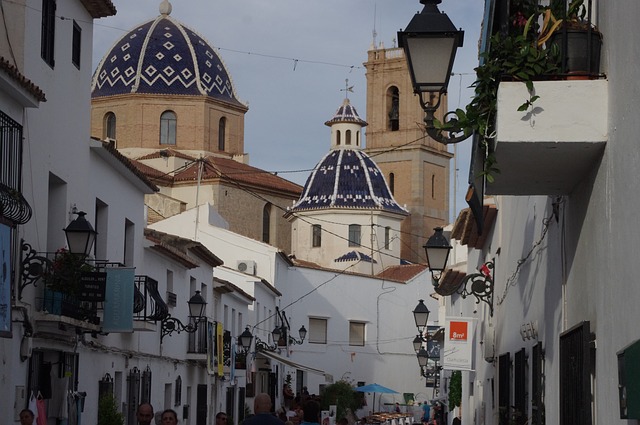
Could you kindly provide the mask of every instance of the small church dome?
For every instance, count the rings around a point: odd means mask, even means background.
[[[205,39],[170,16],[171,8],[169,2],[165,0],[160,7],[160,15],[154,19],[139,25],[118,40],[101,61],[94,74],[92,84],[92,98],[134,93],[151,94],[202,95],[238,104],[242,104],[237,98],[230,76],[223,62],[215,50]]]

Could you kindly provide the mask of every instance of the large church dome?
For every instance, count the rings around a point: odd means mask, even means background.
[[[139,25],[118,40],[102,60],[94,73],[92,85],[92,98],[134,93],[151,94],[196,95],[208,96],[233,103],[242,104],[237,98],[231,79],[221,59],[213,48],[205,39],[170,16],[171,5],[165,0],[160,7],[160,15],[155,19]]]

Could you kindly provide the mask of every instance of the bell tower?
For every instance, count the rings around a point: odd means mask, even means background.
[[[383,173],[396,201],[407,208],[411,215],[403,221],[401,229],[401,258],[407,261],[425,263],[426,257],[422,247],[435,227],[446,225],[449,217],[449,164],[453,154],[448,152],[447,147],[429,138],[424,130],[424,114],[417,96],[413,94],[411,81],[404,53],[401,48],[388,48],[373,46],[369,52],[366,64],[367,92],[366,119],[368,123],[366,134],[366,151],[376,162]],[[442,118],[442,112],[447,106],[446,98],[442,101],[438,117]]]

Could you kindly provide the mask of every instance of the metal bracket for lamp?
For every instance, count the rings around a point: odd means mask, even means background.
[[[435,119],[435,114],[440,105],[442,97],[445,93],[443,92],[427,92],[419,94],[420,103],[425,113],[425,130],[429,137],[444,145],[459,143],[467,139],[471,134],[464,134],[464,129],[453,124],[449,124],[446,128],[441,129],[437,128],[434,123]],[[450,111],[444,114],[443,121],[445,124],[458,121],[454,117],[453,120],[447,121],[448,117],[457,116],[456,112]],[[429,96],[429,100],[427,103],[422,96]],[[437,95],[437,100],[434,106],[433,101]]]
[[[456,291],[457,294],[461,295],[463,299],[472,294],[476,299],[476,304],[482,301],[488,305],[490,310],[490,316],[493,316],[493,300],[494,280],[493,275],[494,265],[494,261],[492,260],[483,264],[479,269],[479,273],[470,274],[465,277]]]
[[[170,336],[174,332],[178,333],[184,332],[189,333],[193,333],[197,331],[198,327],[198,322],[192,322],[185,325],[178,319],[170,316],[162,320],[161,325],[161,344],[164,336]]]
[[[51,260],[41,255],[29,244],[22,240],[21,241],[21,251],[20,274],[21,278],[18,287],[18,300],[22,300],[22,293],[24,288],[32,284],[37,287],[37,282],[48,273],[52,265]]]
[[[277,341],[272,345],[270,345],[257,337],[255,339],[255,348],[256,352],[264,351],[273,352],[279,351],[280,346],[279,346]]]

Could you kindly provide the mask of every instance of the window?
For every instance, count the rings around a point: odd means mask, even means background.
[[[341,132],[342,131],[338,130],[336,132],[336,143],[337,145],[341,145]]]
[[[134,265],[134,241],[135,227],[134,223],[127,219],[125,219],[124,239],[123,260],[124,265],[130,267]]]
[[[313,225],[312,226],[312,246],[315,247],[319,247],[321,246],[321,242],[322,230],[321,225],[315,224]]]
[[[435,179],[435,175],[432,175],[431,178],[431,193],[432,199],[435,199],[435,186],[436,182]]]
[[[226,118],[222,117],[219,121],[218,136],[218,149],[219,151],[223,151],[225,150],[226,128]]]
[[[394,173],[390,173],[389,178],[389,188],[391,192],[392,196],[394,193],[395,179],[395,175]]]
[[[41,57],[46,63],[52,67],[55,65],[54,55],[55,33],[55,24],[56,0],[42,0],[42,17],[41,40]]]
[[[388,123],[388,129],[391,131],[399,131],[399,91],[397,87],[393,86],[388,89],[387,93],[387,97]]]
[[[266,243],[270,243],[270,237],[271,215],[271,204],[267,203],[263,209],[263,220],[262,227],[263,225],[262,234],[262,241]]]
[[[348,238],[349,242],[349,246],[360,246],[361,240],[361,226],[356,224],[351,224],[353,225],[349,225],[349,236]]]
[[[351,130],[346,130],[345,143],[347,145],[351,145],[351,134],[352,134]]]
[[[309,322],[308,343],[327,344],[327,319],[317,318],[310,318]]]
[[[166,111],[162,113],[160,120],[160,145],[176,145],[176,125],[177,121],[176,114],[171,111]]]
[[[389,227],[385,227],[384,234],[384,245],[385,249],[389,250],[390,248],[390,244],[391,228]]]
[[[365,323],[361,322],[349,322],[349,345],[354,346],[364,346],[365,336]]]
[[[104,137],[109,139],[116,140],[116,115],[112,112],[108,112],[104,118]]]
[[[81,31],[82,33],[81,27],[77,24],[75,19],[73,23],[72,44],[72,63],[80,70],[81,52]]]

